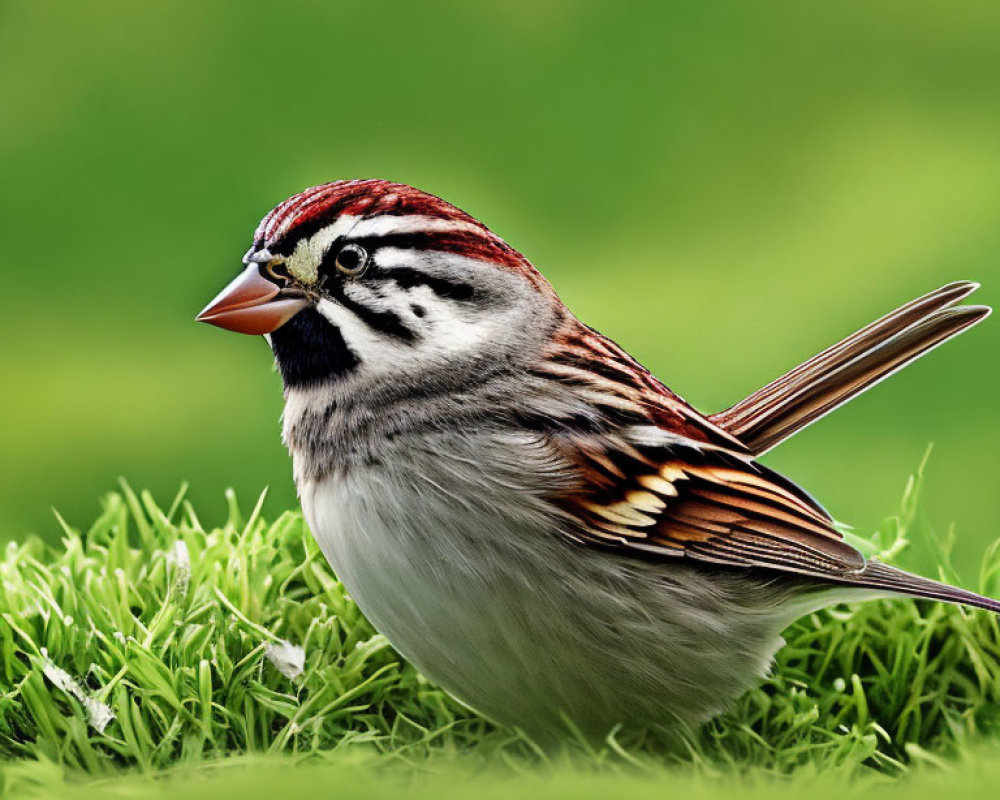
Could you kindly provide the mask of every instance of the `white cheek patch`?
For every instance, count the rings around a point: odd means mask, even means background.
[[[347,345],[362,361],[361,369],[365,369],[370,360],[391,352],[389,348],[391,344],[385,337],[372,329],[352,312],[336,302],[323,298],[316,304],[317,311],[339,329]]]
[[[458,358],[481,354],[492,347],[492,342],[510,340],[513,331],[523,324],[524,309],[531,298],[521,296],[530,290],[521,286],[517,278],[457,254],[430,252],[385,246],[375,248],[372,255],[376,260],[370,279],[346,280],[339,284],[345,297],[344,304],[328,296],[320,300],[316,308],[325,318],[338,327],[348,346],[361,362],[357,371],[370,374],[426,369],[445,369],[459,363]],[[474,296],[462,300],[448,293],[447,286],[460,287],[476,283]],[[392,270],[397,268],[413,270],[400,281],[392,280]],[[380,220],[374,219],[361,222],[369,227]],[[401,221],[397,218],[393,230],[398,230]],[[427,282],[421,282],[420,275],[427,276]],[[401,327],[413,333],[407,337]]]
[[[494,320],[488,315],[478,314],[460,304],[439,297],[427,286],[417,286],[408,291],[409,313],[414,314],[412,307],[417,306],[424,310],[420,332],[437,354],[442,355],[477,349],[494,330]]]
[[[428,287],[414,287],[389,299],[361,287],[352,287],[348,297],[372,310],[394,313],[416,336],[410,341],[402,340],[373,329],[352,311],[333,300],[321,299],[317,305],[318,312],[339,328],[348,346],[361,362],[359,370],[370,373],[392,371],[411,365],[445,365],[451,355],[478,350],[494,331],[496,326],[482,317],[456,309],[454,303],[437,297]],[[413,306],[421,307],[422,317],[413,311]]]
[[[353,300],[371,309],[393,313],[417,335],[416,342],[398,343],[398,349],[422,359],[432,359],[478,348],[493,330],[492,317],[478,312],[476,307],[440,297],[429,287],[424,285],[402,289],[393,285],[391,291],[383,287],[376,288],[359,283],[345,287],[346,294]],[[422,315],[414,311],[414,306],[423,311]]]

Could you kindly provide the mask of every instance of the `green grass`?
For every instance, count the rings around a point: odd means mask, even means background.
[[[506,774],[513,787],[547,773],[561,775],[558,786],[572,786],[580,769],[597,780],[626,773],[635,781],[667,777],[695,786],[716,778],[836,775],[844,779],[894,780],[923,764],[945,769],[1000,733],[1000,626],[991,614],[932,603],[897,600],[843,607],[807,617],[789,629],[772,678],[677,748],[644,731],[619,731],[596,750],[570,737],[560,752],[543,752],[515,732],[497,728],[451,700],[404,662],[368,624],[329,569],[297,511],[266,522],[257,507],[245,515],[231,493],[226,525],[207,531],[182,495],[162,509],[147,492],[137,496],[124,483],[120,492],[107,495],[99,518],[84,532],[65,524],[62,544],[54,548],[35,538],[8,546],[0,566],[0,777],[6,789],[58,794],[65,779],[77,783],[129,774],[120,787],[168,773],[180,781],[211,773],[210,786],[230,775],[261,774],[251,785],[285,787],[306,761],[327,786],[343,782],[349,774],[425,775],[443,769],[468,782],[481,770]],[[899,511],[861,544],[905,564],[907,540],[918,527],[918,479],[911,480]],[[1000,550],[988,551],[977,588],[997,594]],[[301,671],[274,661],[285,642],[304,649]],[[929,542],[946,566],[948,543]]]

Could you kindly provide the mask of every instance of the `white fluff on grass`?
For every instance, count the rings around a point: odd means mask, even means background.
[[[174,567],[176,571],[174,585],[177,590],[182,596],[187,594],[190,581],[191,568],[190,555],[186,544],[183,539],[178,538],[174,543],[173,547],[167,554],[167,559]]]
[[[288,679],[293,680],[303,673],[305,658],[305,652],[303,648],[286,640],[282,640],[277,643],[269,643],[265,650],[265,655],[278,670]]]
[[[78,701],[86,711],[89,724],[100,733],[103,733],[108,724],[116,717],[110,707],[90,696],[72,676],[49,659],[47,653],[43,647],[42,654],[45,659],[43,667],[43,674],[58,688]]]

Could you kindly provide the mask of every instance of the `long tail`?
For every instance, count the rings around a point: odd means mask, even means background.
[[[925,598],[981,608],[1000,614],[1000,601],[985,597],[978,594],[913,574],[871,559],[856,577],[836,581],[847,585],[886,591],[913,597]]]
[[[949,284],[904,305],[820,353],[728,409],[711,416],[711,420],[738,438],[756,454],[761,454],[939,345],[986,318],[992,312],[988,306],[953,306],[978,288],[978,283],[960,281]]]

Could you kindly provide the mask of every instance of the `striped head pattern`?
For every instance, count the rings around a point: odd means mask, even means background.
[[[235,281],[199,318],[236,331],[267,334],[286,387],[295,388],[355,379],[367,382],[419,375],[437,380],[481,370],[500,359],[509,362],[520,350],[536,348],[553,331],[562,308],[548,283],[522,256],[480,222],[445,201],[406,185],[376,179],[332,182],[305,190],[282,202],[264,217],[244,258],[246,293],[234,290]],[[232,319],[248,317],[251,312],[259,319],[239,327]]]

